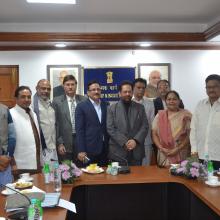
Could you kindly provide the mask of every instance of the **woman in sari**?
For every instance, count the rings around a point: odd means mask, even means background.
[[[154,120],[152,126],[152,136],[154,144],[157,146],[158,150],[157,162],[159,166],[167,166],[173,163],[178,163],[183,160],[190,155],[190,144],[189,137],[190,129],[191,113],[187,110],[179,108],[180,98],[179,94],[175,91],[169,91],[165,97],[165,101],[168,109],[159,111]]]

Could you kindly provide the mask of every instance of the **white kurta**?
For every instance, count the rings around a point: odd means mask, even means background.
[[[35,142],[34,135],[29,117],[29,116],[25,111],[24,109],[17,105],[14,108],[10,109],[10,111],[13,121],[15,127],[16,137],[16,144],[14,156],[16,163],[18,169],[37,169],[36,147]],[[31,108],[31,115],[32,115],[37,128],[39,133],[39,128],[36,115]]]

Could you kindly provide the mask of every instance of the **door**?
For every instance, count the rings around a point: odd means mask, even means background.
[[[15,101],[14,94],[15,90],[18,86],[19,72],[19,66],[17,65],[0,65],[0,101],[3,105],[4,104],[10,108],[14,106],[15,105]]]

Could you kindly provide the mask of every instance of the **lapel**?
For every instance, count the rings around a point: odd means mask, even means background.
[[[96,111],[91,101],[88,99],[87,101],[89,106],[91,110],[95,116],[98,123],[100,124],[100,122]],[[101,115],[101,121],[102,119],[103,112],[102,108],[102,104],[101,107],[101,112],[102,110]]]
[[[117,108],[121,122],[125,124],[124,125],[126,129],[127,132],[129,132],[129,119],[128,121],[129,113],[127,118],[125,107],[124,109],[124,105],[121,100],[118,102],[118,108]]]
[[[107,107],[105,102],[101,101],[101,123],[102,125],[105,121],[106,117],[106,109]]]
[[[67,95],[63,95],[61,102],[63,112],[65,116],[67,121],[72,125],[71,122],[70,113],[68,103],[66,96]]]
[[[82,98],[78,95],[76,94],[75,96],[76,104],[79,104],[82,100]]]
[[[159,96],[158,101],[158,106],[160,109],[164,109],[162,100]]]
[[[135,104],[132,100],[132,102],[129,109],[128,113],[129,123],[130,130],[132,130],[132,129],[135,124],[135,122],[137,114],[137,109],[135,108]]]

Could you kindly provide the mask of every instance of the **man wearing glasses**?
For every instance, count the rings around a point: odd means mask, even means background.
[[[76,108],[75,120],[76,124],[76,143],[78,154],[78,158],[81,163],[79,166],[83,166],[83,162],[84,164],[89,161],[91,163],[98,163],[101,167],[107,164],[108,137],[106,129],[106,124],[107,104],[105,101],[101,101],[101,87],[98,81],[92,81],[88,83],[88,89],[87,91],[88,99],[78,104]]]
[[[208,159],[213,161],[214,169],[219,169],[220,167],[220,126],[220,75],[214,74],[208,76],[205,81],[206,83],[206,91],[208,98],[201,100],[198,104],[192,118],[191,125],[190,141],[191,143],[191,151],[193,155],[198,154],[199,159],[203,160]]]

